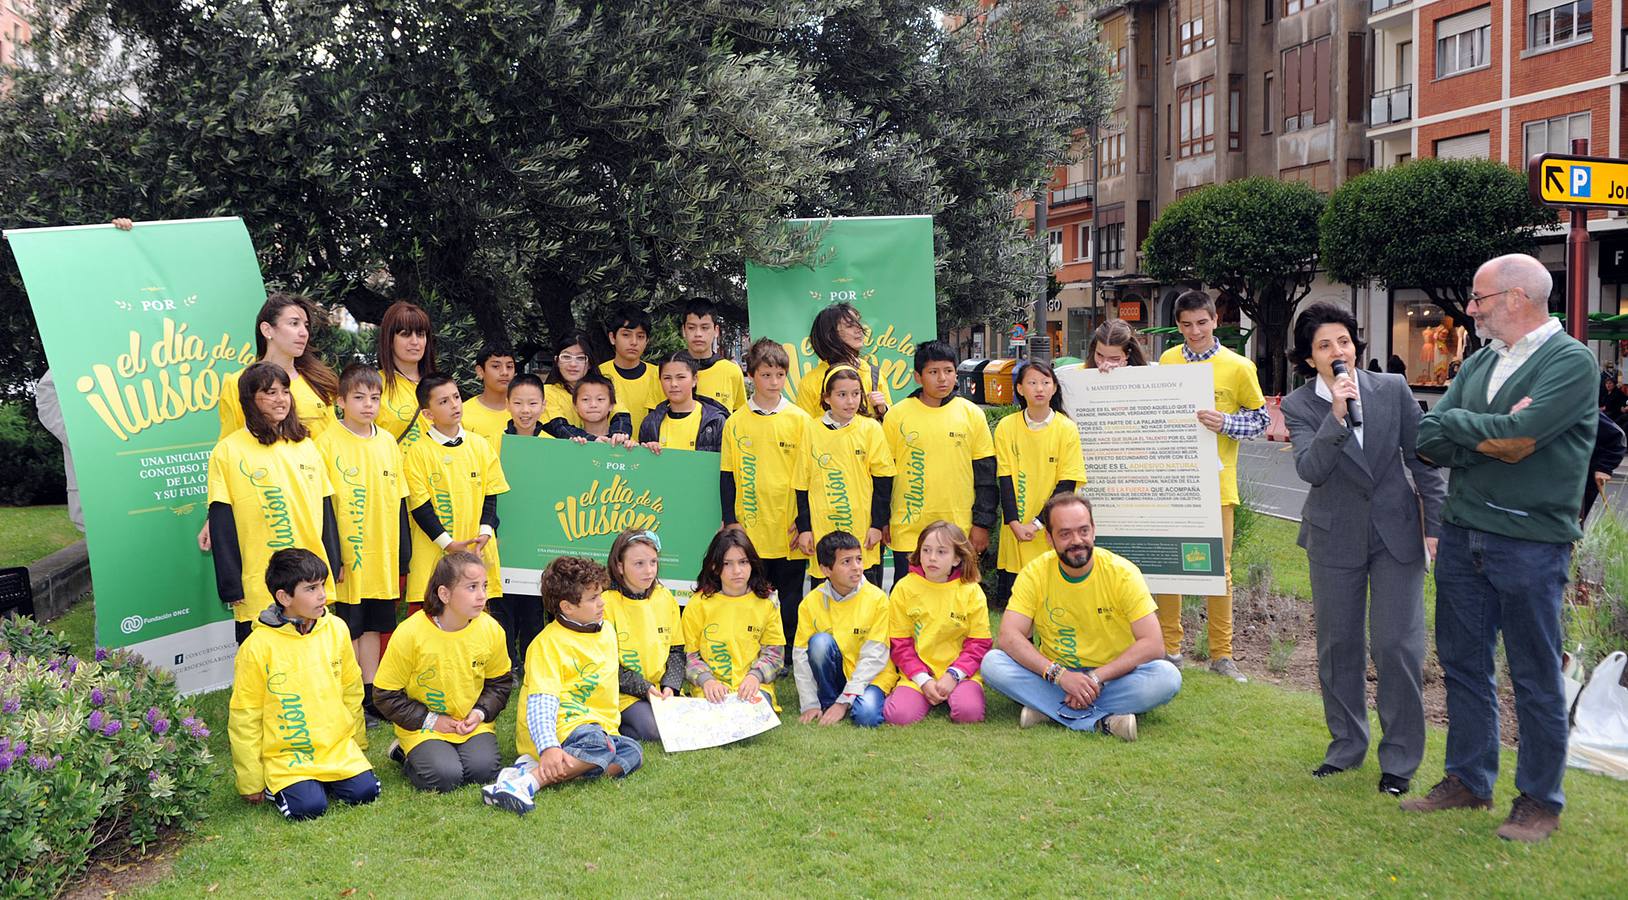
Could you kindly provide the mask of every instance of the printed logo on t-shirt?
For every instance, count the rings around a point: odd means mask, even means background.
[[[1052,606],[1048,599],[1046,606],[1048,619],[1056,630],[1053,642],[1053,649],[1057,657],[1057,661],[1068,667],[1073,668],[1081,665],[1078,655],[1078,638],[1077,631],[1073,626],[1065,624],[1066,612],[1061,608]]]
[[[263,467],[250,471],[240,460],[238,469],[259,495],[262,518],[269,534],[266,544],[267,548],[275,550],[295,547],[292,519],[288,500],[281,486],[266,482],[269,472]]]
[[[313,761],[315,752],[301,694],[281,689],[287,684],[289,677],[286,672],[268,672],[266,690],[278,699],[276,732],[290,755],[288,766],[294,768]]]
[[[919,431],[906,432],[901,424],[900,434],[908,453],[902,468],[905,480],[905,489],[902,496],[903,504],[901,523],[913,523],[919,518],[925,502],[925,452],[917,443],[920,437]]]
[[[706,661],[714,676],[728,684],[732,680],[733,660],[727,643],[714,636],[723,627],[718,623],[709,623],[704,630],[704,637],[707,642],[708,659]]]
[[[586,716],[590,712],[588,701],[597,690],[602,678],[601,665],[597,662],[573,663],[576,677],[571,686],[567,689],[560,705],[560,713],[567,724],[578,718]]]

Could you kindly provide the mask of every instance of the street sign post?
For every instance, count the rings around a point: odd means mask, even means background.
[[[1587,341],[1587,262],[1588,248],[1587,217],[1589,208],[1628,208],[1628,161],[1588,156],[1588,139],[1572,140],[1571,154],[1542,154],[1531,157],[1528,164],[1529,191],[1534,201],[1547,206],[1570,209],[1570,226],[1567,243],[1567,331],[1578,341]]]

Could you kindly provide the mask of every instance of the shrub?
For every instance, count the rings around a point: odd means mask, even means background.
[[[0,490],[0,504],[23,505],[62,503],[66,501],[66,483],[61,446],[40,422],[32,401],[0,402],[0,459],[6,459],[8,476]]]
[[[1628,530],[1610,508],[1604,508],[1590,523],[1575,553],[1574,602],[1567,605],[1564,618],[1565,634],[1563,649],[1570,650],[1581,645],[1580,661],[1589,670],[1606,656],[1618,650],[1628,651]]]
[[[129,651],[97,651],[93,660],[72,657],[63,638],[27,619],[0,619],[0,897],[55,896],[92,861],[143,850],[170,829],[188,828],[199,816],[210,775],[209,731],[178,698],[172,676],[151,668]]]

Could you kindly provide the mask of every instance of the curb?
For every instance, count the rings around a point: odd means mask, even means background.
[[[38,622],[54,621],[92,590],[91,572],[85,540],[80,540],[27,566]]]

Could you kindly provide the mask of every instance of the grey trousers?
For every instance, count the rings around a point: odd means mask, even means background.
[[[661,739],[650,702],[643,698],[621,712],[619,734],[641,742],[659,742]]]
[[[1379,545],[1362,568],[1338,568],[1312,562],[1310,569],[1316,627],[1319,674],[1326,724],[1332,737],[1324,761],[1343,770],[1360,766],[1367,754],[1369,734],[1366,700],[1366,670],[1370,645],[1378,677],[1378,711],[1382,734],[1377,754],[1382,772],[1411,779],[1421,760],[1426,740],[1421,683],[1425,641],[1422,593],[1425,559],[1403,565]]]
[[[419,744],[407,755],[403,765],[403,773],[411,785],[421,791],[450,792],[465,784],[486,784],[495,780],[501,768],[497,738],[493,733],[478,734],[459,744],[437,739],[427,740]]]

